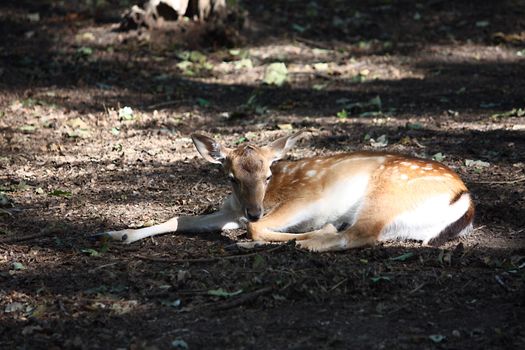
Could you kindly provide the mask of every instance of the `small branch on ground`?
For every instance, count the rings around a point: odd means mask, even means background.
[[[24,241],[31,240],[47,236],[51,234],[53,232],[44,231],[46,232],[42,232],[35,234],[19,237],[8,238],[1,240],[0,241],[1,244],[10,243],[15,243]]]
[[[255,300],[260,296],[269,293],[274,289],[271,287],[265,287],[251,292],[242,294],[238,297],[221,303],[211,308],[215,311],[225,310],[228,309],[240,306]]]
[[[250,257],[257,255],[261,253],[266,253],[275,252],[283,249],[290,244],[282,244],[272,248],[259,250],[251,253],[234,255],[220,256],[205,258],[183,259],[174,259],[151,257],[139,255],[134,255],[136,258],[147,261],[169,263],[205,263],[218,261],[223,260],[227,260]]]
[[[479,184],[512,184],[521,182],[525,181],[525,176],[512,180],[504,181],[474,181],[470,183]]]

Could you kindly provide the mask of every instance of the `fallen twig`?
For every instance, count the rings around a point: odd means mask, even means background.
[[[299,42],[301,42],[310,46],[327,50],[333,50],[334,48],[333,46],[323,43],[311,40],[301,37],[295,37],[295,40]]]
[[[505,284],[503,280],[499,275],[495,275],[495,279],[498,284],[504,288],[507,292],[512,290]]]
[[[344,279],[337,283],[328,290],[328,292],[330,292],[338,288],[339,286],[348,281],[348,278],[344,278]]]
[[[11,211],[4,209],[0,208],[0,214],[6,214],[12,217],[14,215],[11,212]]]
[[[145,108],[150,110],[152,109],[156,109],[160,107],[165,107],[177,104],[178,103],[187,102],[190,100],[170,100],[166,101],[150,105]]]
[[[470,183],[479,184],[512,184],[521,182],[525,181],[525,176],[512,180],[504,181],[476,181]]]
[[[21,237],[5,238],[7,239],[0,240],[0,243],[15,243],[30,240],[47,236],[51,234],[53,232],[40,232],[40,233],[29,235]]]
[[[89,270],[88,273],[92,273],[104,268],[118,264],[120,262],[115,262],[111,263],[100,265],[94,268]]]
[[[408,293],[410,294],[413,294],[425,286],[427,284],[424,282],[422,283],[417,286],[412,290]]]
[[[223,260],[228,260],[240,258],[244,258],[254,256],[261,253],[265,253],[274,252],[283,249],[289,244],[283,244],[269,249],[257,250],[257,251],[245,254],[232,255],[222,256],[217,256],[206,258],[180,259],[172,259],[151,257],[139,255],[134,255],[136,258],[147,261],[159,262],[170,263],[202,263],[213,262]]]
[[[256,299],[260,296],[265,294],[271,292],[273,288],[271,287],[266,287],[259,289],[252,292],[241,294],[239,297],[230,299],[230,300],[223,302],[213,307],[213,310],[223,310],[239,306],[247,303],[252,301]]]

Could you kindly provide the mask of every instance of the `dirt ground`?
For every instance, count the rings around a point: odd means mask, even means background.
[[[244,1],[245,25],[241,31],[233,24],[211,30],[203,24],[186,22],[149,31],[118,32],[114,30],[127,1],[107,1],[98,6],[87,6],[88,1],[9,1],[0,3],[0,287],[0,349],[323,349],[525,349],[525,3],[519,0],[485,1]],[[231,248],[236,241],[245,239],[243,231],[196,235],[169,234],[129,245],[88,240],[90,234],[107,230],[153,225],[176,215],[205,213],[216,209],[230,188],[220,170],[198,157],[189,137],[195,130],[219,137],[230,145],[248,141],[261,144],[302,128],[309,133],[290,154],[290,158],[366,149],[388,150],[440,160],[458,172],[472,191],[477,209],[474,233],[435,249],[414,242],[394,242],[338,253],[309,253],[288,244],[243,251]],[[281,86],[263,84],[266,69],[275,61],[287,64],[287,82]]]

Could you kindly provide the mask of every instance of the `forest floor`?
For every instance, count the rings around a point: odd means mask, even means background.
[[[215,349],[314,349],[327,348],[402,349],[525,349],[525,4],[521,1],[313,1],[245,2],[246,22],[242,31],[231,25],[210,30],[208,25],[186,22],[149,31],[115,32],[117,15],[124,7],[94,9],[82,5],[88,1],[3,1],[0,5],[0,291],[0,348],[5,349]],[[194,130],[217,137],[230,145],[248,141],[262,144],[301,129],[308,133],[291,153],[290,158],[366,149],[398,152],[439,160],[461,174],[476,201],[475,231],[469,236],[432,249],[417,242],[393,242],[337,253],[309,253],[290,244],[240,251],[227,249],[244,238],[244,231],[196,235],[169,234],[128,245],[88,240],[90,234],[107,230],[153,225],[177,215],[206,213],[216,209],[230,190],[221,170],[199,158],[189,137]],[[288,73],[275,73],[287,81],[280,86],[263,84],[272,63],[285,63]]]

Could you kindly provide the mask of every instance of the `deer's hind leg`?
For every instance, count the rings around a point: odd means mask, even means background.
[[[291,202],[281,206],[273,210],[257,222],[250,222],[247,226],[249,237],[255,241],[260,242],[284,242],[292,240],[300,241],[315,237],[337,233],[337,229],[330,223],[326,223],[321,228],[306,232],[299,233],[289,232],[290,228],[300,226],[302,218],[311,218],[311,213],[302,213],[301,210],[305,207],[298,203]]]
[[[307,239],[299,241],[297,243],[299,247],[312,251],[318,252],[339,251],[353,248],[357,248],[369,245],[373,245],[376,241],[375,237],[367,232],[363,232],[360,228],[353,226],[341,232],[321,235],[315,235]]]

